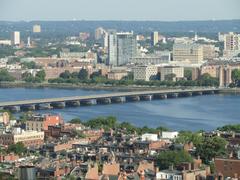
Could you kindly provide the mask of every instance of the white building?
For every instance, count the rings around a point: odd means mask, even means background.
[[[156,173],[156,179],[159,180],[182,180],[183,178],[183,177],[181,172],[176,170],[163,170],[161,171]]]
[[[166,139],[173,139],[177,138],[179,133],[176,131],[172,132],[164,131],[163,130],[161,138]]]
[[[161,78],[161,81],[168,80],[170,79],[167,79],[167,76],[172,74],[173,75],[175,76],[170,80],[176,81],[176,79],[179,79],[184,78],[184,68],[179,66],[163,66],[165,67],[160,67],[159,69],[161,76],[160,74]]]
[[[141,66],[136,66],[133,68],[134,80],[142,80],[146,81],[153,80],[157,79],[158,69],[158,67],[153,65],[139,65]]]
[[[114,33],[110,34],[108,36],[108,57],[107,64],[110,65],[117,66],[117,35]]]
[[[39,25],[34,25],[33,28],[33,33],[40,33],[41,31],[41,26]]]
[[[151,36],[152,46],[154,46],[158,43],[159,37],[159,35],[157,31],[153,32],[152,32]]]
[[[154,134],[146,133],[142,135],[141,138],[142,141],[157,141],[158,139],[158,134]]]
[[[11,45],[11,40],[0,40],[0,45]]]
[[[14,31],[13,33],[12,31],[11,40],[11,44],[14,45],[20,45],[20,32],[18,31]]]

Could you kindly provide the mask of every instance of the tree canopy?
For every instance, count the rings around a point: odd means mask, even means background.
[[[168,151],[162,152],[157,155],[157,166],[161,169],[168,169],[170,165],[171,166],[173,165],[175,167],[181,164],[181,163],[188,162],[192,162],[193,160],[193,159],[189,153],[183,150],[179,151]]]
[[[3,81],[14,81],[15,79],[15,78],[11,76],[7,70],[3,69],[1,70],[0,71],[0,82]]]

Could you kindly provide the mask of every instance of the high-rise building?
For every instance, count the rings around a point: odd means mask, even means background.
[[[40,33],[41,31],[41,26],[39,25],[34,25],[33,28],[33,33]]]
[[[175,61],[186,62],[190,64],[200,64],[203,60],[203,48],[202,46],[198,44],[186,43],[175,43],[173,46],[173,60]]]
[[[126,64],[130,62],[130,58],[135,57],[137,54],[137,43],[135,35],[134,36],[133,32],[129,32],[125,33],[118,33],[117,36],[117,65],[122,65]]]
[[[230,34],[225,34],[224,39],[224,50],[239,50],[240,48],[240,35],[232,32],[228,33]]]
[[[100,27],[96,29],[95,32],[95,39],[97,40],[102,39],[105,32],[105,30],[101,27]]]
[[[152,46],[154,46],[158,43],[159,37],[159,36],[158,32],[154,31],[156,32],[152,32],[151,36],[151,40]]]
[[[108,60],[108,65],[112,65],[117,66],[126,64],[130,62],[130,58],[135,57],[137,54],[137,45],[136,38],[132,32],[131,33],[127,32],[128,33],[113,33],[109,34],[108,39],[108,51],[109,55]]]
[[[108,57],[107,64],[110,65],[117,66],[117,37],[116,33],[111,33],[113,34],[109,34],[108,37]]]
[[[20,45],[20,32],[18,31],[14,31],[13,33],[12,31],[11,40],[11,44],[14,45]]]
[[[229,58],[231,58],[238,55],[240,52],[240,34],[236,34],[236,33],[231,32],[229,33],[224,35],[224,49],[223,56]]]

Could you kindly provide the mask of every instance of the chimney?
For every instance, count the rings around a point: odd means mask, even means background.
[[[170,171],[173,171],[173,165],[170,165],[169,168]]]
[[[229,155],[230,160],[233,156],[233,152],[231,151]]]
[[[234,131],[232,134],[232,138],[235,138],[235,134],[236,135]]]
[[[156,167],[155,169],[156,173],[159,172],[159,167]]]
[[[188,170],[192,170],[191,165],[191,163],[188,163]]]

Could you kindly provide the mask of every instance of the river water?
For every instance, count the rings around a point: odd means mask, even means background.
[[[158,100],[136,102],[120,104],[101,105],[91,106],[85,106],[72,108],[38,111],[40,113],[54,113],[59,114],[63,117],[65,121],[78,117],[82,120],[88,120],[100,116],[116,116],[119,121],[126,121],[138,126],[142,126],[146,125],[150,127],[155,127],[162,126],[167,127],[173,130],[190,130],[195,131],[200,130],[204,130],[208,131],[227,124],[233,124],[240,123],[240,95],[223,95],[208,95],[174,99]],[[48,98],[70,96],[77,96],[93,94],[108,93],[110,91],[96,90],[68,89],[40,88],[35,89],[33,88],[6,88],[0,89],[0,102],[5,101],[23,100],[27,99]]]

